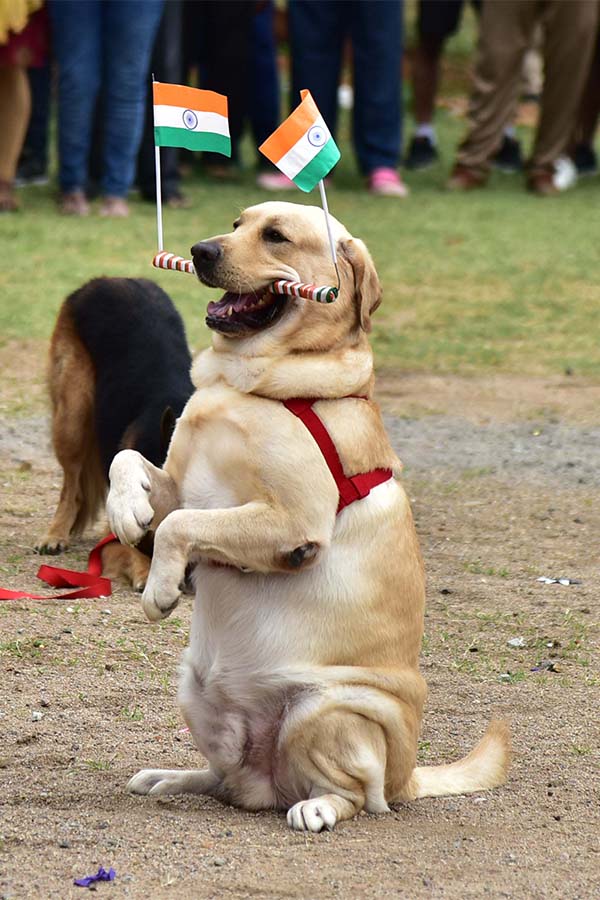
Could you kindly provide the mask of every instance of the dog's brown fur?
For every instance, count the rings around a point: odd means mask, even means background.
[[[416,768],[416,748],[427,687],[418,670],[425,592],[424,571],[408,498],[398,482],[388,481],[335,517],[339,493],[315,440],[278,400],[294,397],[319,398],[313,407],[333,438],[347,475],[400,465],[388,441],[377,405],[372,401],[373,369],[367,333],[381,294],[375,268],[365,247],[332,219],[342,277],[340,296],[330,307],[300,300],[288,300],[268,327],[253,331],[244,317],[212,318],[213,327],[241,331],[215,334],[212,348],[197,359],[192,373],[198,389],[179,420],[163,470],[128,450],[114,458],[107,509],[114,529],[125,543],[135,543],[150,525],[157,528],[153,563],[142,601],[151,621],[167,616],[178,602],[185,564],[194,563],[196,595],[189,648],[184,662],[179,704],[197,744],[211,764],[205,771],[142,770],[129,784],[136,793],[209,793],[250,809],[285,808],[293,828],[318,831],[360,811],[387,812],[389,802],[490,788],[503,782],[508,760],[508,731],[502,723],[493,723],[477,748],[463,760],[450,766]],[[333,275],[322,211],[285,203],[266,203],[243,212],[235,231],[193,248],[196,267],[203,282],[254,298],[277,277],[328,284]],[[309,543],[315,550],[292,575],[289,555]]]

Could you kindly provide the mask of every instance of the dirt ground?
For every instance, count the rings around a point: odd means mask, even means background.
[[[428,574],[428,604],[422,665],[430,690],[419,753],[422,762],[449,761],[470,750],[493,715],[510,720],[515,753],[507,785],[490,793],[398,805],[389,816],[364,815],[322,836],[291,833],[280,813],[245,814],[206,798],[147,800],[126,795],[125,782],[140,767],[191,767],[202,765],[175,707],[177,661],[186,640],[190,609],[186,603],[161,625],[150,625],[140,612],[139,597],[118,585],[110,599],[70,601],[15,601],[0,603],[0,641],[3,691],[0,715],[0,896],[4,898],[70,898],[81,894],[72,879],[112,866],[117,878],[96,888],[104,896],[143,898],[479,898],[596,898],[600,895],[598,598],[600,510],[600,389],[569,377],[532,380],[499,377],[480,380],[413,375],[396,378],[389,373],[380,379],[380,396],[394,444],[405,463],[405,477],[421,537]],[[60,476],[49,449],[39,354],[32,345],[10,345],[0,352],[4,377],[0,397],[0,578],[2,586],[39,591],[34,575],[40,560],[30,550],[47,525],[58,496]],[[95,536],[90,534],[63,557],[62,565],[81,569]],[[581,583],[565,585],[540,583],[540,576],[563,576]]]

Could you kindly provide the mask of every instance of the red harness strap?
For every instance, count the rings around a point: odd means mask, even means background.
[[[49,597],[21,591],[12,591],[0,588],[0,600],[26,599],[45,600],[94,598],[111,595],[111,582],[108,578],[102,577],[102,563],[101,550],[107,544],[117,540],[116,535],[110,534],[100,541],[89,553],[87,571],[79,572],[47,565],[43,565],[38,569],[37,577],[54,588],[75,587],[80,589]]]
[[[324,424],[312,407],[320,399],[296,398],[282,401],[285,407],[300,419],[311,434],[320,449],[338,488],[339,496],[337,515],[348,505],[367,496],[374,487],[392,478],[393,474],[391,469],[377,469],[350,477],[346,476],[338,453],[334,443]],[[355,399],[367,399],[361,397]]]

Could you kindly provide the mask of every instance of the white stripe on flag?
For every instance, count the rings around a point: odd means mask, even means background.
[[[331,135],[321,116],[319,116],[314,122],[309,130],[277,161],[276,165],[288,178],[293,179],[299,172],[303,170],[308,163],[318,155],[326,144],[331,139]],[[319,126],[323,133],[325,139],[320,142],[319,146],[315,146],[308,140],[308,135],[314,126]]]
[[[154,127],[170,127],[179,128],[193,132],[210,132],[230,137],[228,118],[217,113],[192,110],[197,120],[196,124],[192,129],[184,124],[184,113],[188,111],[186,107],[178,107],[167,105],[154,105]]]

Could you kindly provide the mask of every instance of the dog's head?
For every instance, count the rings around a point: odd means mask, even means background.
[[[247,352],[249,337],[255,352],[268,346],[285,344],[287,350],[322,350],[357,342],[359,336],[370,330],[370,315],[381,301],[381,289],[371,257],[362,241],[353,238],[337,220],[330,216],[333,236],[336,245],[341,282],[339,298],[332,304],[321,304],[311,300],[275,295],[268,288],[277,278],[321,285],[335,285],[337,280],[332,260],[323,211],[319,208],[281,202],[268,202],[245,209],[235,222],[233,232],[195,243],[191,251],[198,278],[204,285],[221,288],[226,292],[220,300],[208,304],[206,324],[219,335],[218,344],[226,340],[229,350],[234,339],[242,339]]]

